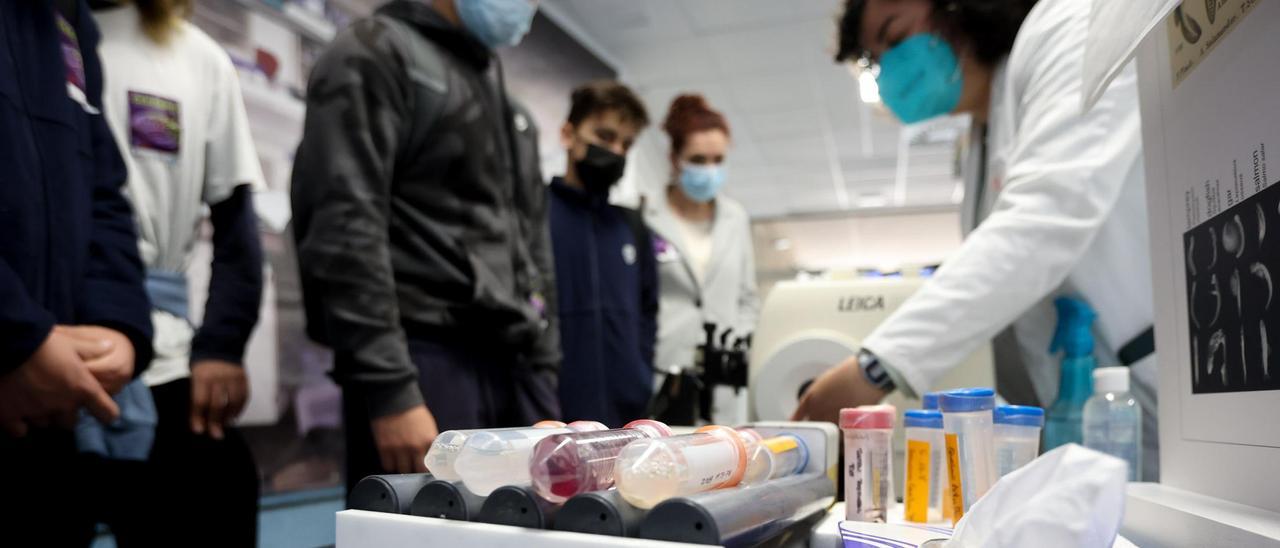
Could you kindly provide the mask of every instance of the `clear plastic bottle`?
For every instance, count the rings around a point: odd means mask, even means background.
[[[607,430],[607,426],[595,421],[576,421],[563,428],[532,428],[478,432],[471,435],[463,447],[454,464],[454,468],[467,488],[476,495],[487,496],[499,487],[510,485],[524,485],[530,483],[529,461],[534,445],[539,441],[551,435],[588,431]]]
[[[846,511],[846,519],[851,521],[886,522],[890,505],[896,500],[892,477],[892,440],[896,410],[892,405],[871,405],[842,409],[840,413],[840,427],[843,433],[845,451],[844,456]]]
[[[745,435],[728,427],[711,425],[701,428],[696,433],[665,438],[637,440],[625,447],[617,459],[615,475],[617,489],[623,498],[638,508],[648,509],[667,499],[737,485],[745,474],[749,453]]]
[[[1041,408],[1032,406],[1005,405],[996,407],[994,414],[995,449],[998,474],[1002,477],[1033,461],[1038,456],[1041,430],[1044,424],[1044,412]]]
[[[615,462],[622,451],[631,441],[668,437],[672,435],[671,429],[663,423],[651,420],[636,420],[620,429],[562,434],[555,434],[544,438],[535,445],[529,466],[533,488],[544,499],[555,504],[559,504],[578,494],[611,488],[614,483]]]
[[[808,447],[801,438],[790,434],[783,434],[775,437],[764,439],[754,444],[741,485],[748,486],[799,473],[807,466],[809,457]]]
[[[451,430],[439,434],[435,439],[424,458],[424,464],[428,470],[435,478],[450,481],[457,481],[461,479],[455,469],[454,464],[464,445],[471,435],[481,432],[491,431],[522,430],[530,427],[514,427],[512,428],[490,429]],[[532,428],[564,428],[566,424],[559,421],[542,421],[535,424]]]
[[[1084,446],[1123,459],[1128,463],[1128,481],[1137,481],[1141,478],[1142,448],[1141,428],[1143,411],[1140,405],[1129,392],[1130,372],[1127,367],[1108,367],[1095,370],[1093,376],[1096,394],[1085,404],[1083,421],[1084,427]]]

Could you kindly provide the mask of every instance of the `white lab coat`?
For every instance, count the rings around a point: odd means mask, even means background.
[[[742,206],[727,197],[717,197],[711,232],[711,256],[706,268],[705,280],[699,281],[686,257],[686,247],[674,213],[667,202],[665,188],[647,197],[645,211],[645,219],[652,231],[669,244],[665,252],[657,252],[660,289],[660,305],[655,367],[663,371],[691,366],[696,347],[704,341],[703,322],[712,322],[723,328],[732,328],[736,337],[750,333],[754,330],[759,307],[749,217]]]
[[[967,166],[967,192],[963,207],[966,240],[923,287],[864,341],[864,346],[878,356],[904,391],[918,395],[930,389],[936,379],[1011,324],[1016,335],[1022,360],[1040,401],[1047,405],[1056,398],[1060,361],[1047,353],[1057,319],[1051,301],[1064,292],[1083,296],[1099,315],[1094,329],[1100,366],[1119,365],[1115,352],[1154,322],[1136,71],[1132,65],[1118,76],[1092,111],[1081,113],[1082,66],[1091,2],[1076,0],[1040,0],[1023,23],[1008,58],[1000,64],[993,78],[984,163],[977,144]],[[1134,386],[1149,414],[1154,417],[1154,359],[1147,358],[1134,366]]]

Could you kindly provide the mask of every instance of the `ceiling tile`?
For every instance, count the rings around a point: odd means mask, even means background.
[[[838,0],[806,0],[799,2],[794,2],[771,0],[735,0],[728,2],[721,0],[646,0],[646,3],[677,5],[691,19],[696,30],[703,33],[721,32],[727,30],[759,28],[768,28],[785,22],[824,17],[834,18],[842,2]]]

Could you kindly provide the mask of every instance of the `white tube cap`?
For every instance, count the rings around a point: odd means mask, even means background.
[[[1128,392],[1130,385],[1130,372],[1128,367],[1105,367],[1096,369],[1093,373],[1094,387],[1094,393],[1113,393]]]

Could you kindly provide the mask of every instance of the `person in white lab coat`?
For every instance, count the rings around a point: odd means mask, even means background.
[[[1058,359],[1047,352],[1056,321],[1051,300],[1066,293],[1084,298],[1099,314],[1094,327],[1099,365],[1131,365],[1135,391],[1144,407],[1145,471],[1152,478],[1157,472],[1154,344],[1151,335],[1153,312],[1136,75],[1132,65],[1113,82],[1095,108],[1083,112],[1081,75],[1091,2],[1080,0],[1026,0],[1003,2],[984,0],[848,0],[840,24],[839,62],[856,59],[865,67],[879,66],[878,87],[885,105],[906,124],[950,113],[970,113],[975,125],[963,211],[966,240],[926,285],[863,341],[863,351],[820,376],[802,398],[794,417],[834,421],[840,408],[876,402],[895,388],[913,397],[928,391],[936,380],[981,345],[995,339],[998,384],[1030,384],[1031,392],[1020,399],[1047,406],[1057,394]]]
[[[703,322],[715,323],[720,330],[731,329],[736,336],[746,335],[754,329],[758,308],[753,250],[748,216],[741,205],[719,193],[726,180],[725,161],[730,145],[730,127],[722,114],[712,109],[701,95],[681,95],[673,101],[663,126],[671,140],[671,179],[661,192],[646,197],[645,218],[655,235],[654,250],[658,262],[660,302],[655,368],[664,372],[686,369],[692,365],[695,349],[704,339]]]

